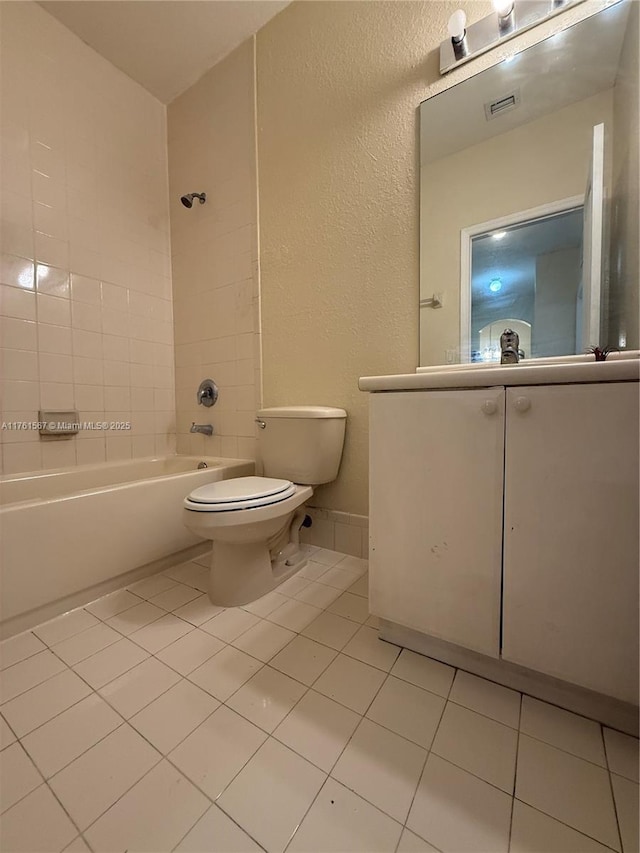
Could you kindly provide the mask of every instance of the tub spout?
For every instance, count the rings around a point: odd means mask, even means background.
[[[193,422],[189,432],[194,433],[200,433],[211,437],[214,433],[214,427],[210,424],[196,424]]]

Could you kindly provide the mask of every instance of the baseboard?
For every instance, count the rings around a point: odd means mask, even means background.
[[[304,543],[317,546],[360,558],[368,558],[368,516],[353,514],[306,505],[305,509],[312,519],[312,526],[301,530],[301,539]]]
[[[382,639],[482,677],[549,703],[597,721],[610,727],[638,737],[639,708],[629,704],[499,659],[490,658],[481,654],[429,636],[380,618],[379,634]]]

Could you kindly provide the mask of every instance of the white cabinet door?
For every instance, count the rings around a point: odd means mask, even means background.
[[[499,655],[504,426],[504,389],[375,393],[370,396],[370,607],[373,614],[418,631],[495,657]]]
[[[516,663],[629,702],[638,703],[638,383],[632,382],[582,385],[524,387],[507,390],[506,441],[503,657]]]

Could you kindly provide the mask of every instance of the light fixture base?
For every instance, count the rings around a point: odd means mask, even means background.
[[[495,47],[498,43],[502,43],[584,0],[515,0],[512,10],[508,16],[502,18],[495,12],[475,23],[467,26],[464,39],[464,49],[459,45],[454,45],[451,38],[444,39],[440,47],[440,73],[444,74]]]

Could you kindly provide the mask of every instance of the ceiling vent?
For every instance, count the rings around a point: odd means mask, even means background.
[[[518,89],[493,101],[485,103],[484,107],[486,119],[488,121],[515,109],[520,105],[520,90]]]

